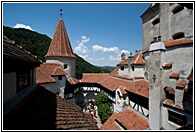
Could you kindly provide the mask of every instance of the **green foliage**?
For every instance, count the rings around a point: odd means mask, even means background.
[[[40,34],[36,32],[29,30],[20,28],[16,29],[11,28],[9,27],[3,26],[3,34],[9,38],[10,40],[14,40],[16,44],[20,45],[26,50],[32,53],[32,54],[37,56],[39,60],[45,61],[44,55],[45,56],[48,50],[48,48],[50,44],[51,40],[48,36]]]
[[[10,40],[14,40],[16,44],[20,45],[26,50],[30,52],[31,52],[31,54],[35,55],[41,60],[44,62],[45,62],[45,56],[48,50],[51,40],[52,39],[47,36],[30,30],[20,28],[16,29],[4,26],[3,27],[3,34],[9,38]],[[77,59],[76,60],[76,73],[108,73],[112,70],[108,69],[99,68],[89,63],[82,58],[77,55],[76,54]]]
[[[111,108],[110,107],[111,103],[110,105],[110,100],[105,94],[101,92],[102,93],[98,93],[95,97],[95,104],[97,105],[98,109],[98,114],[103,124],[112,114],[113,113]]]
[[[94,99],[95,99],[95,104],[98,106],[102,104],[109,104],[110,102],[109,103],[110,99],[102,92],[101,92],[97,94]]]

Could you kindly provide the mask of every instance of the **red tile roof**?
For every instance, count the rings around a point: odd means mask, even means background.
[[[117,76],[118,74],[118,68],[116,68],[108,74],[111,76]]]
[[[163,66],[164,68],[168,67],[166,68],[171,68],[173,63],[174,62],[167,62],[169,63],[165,63]]]
[[[33,55],[29,52],[23,49],[22,46],[15,44],[15,42],[8,39],[7,37],[3,36],[3,57],[7,59],[13,59],[11,60],[21,61],[28,62],[28,64],[31,63],[35,66],[38,66],[42,63],[41,62],[37,57],[38,56]]]
[[[134,76],[134,79],[144,79],[144,76]]]
[[[178,105],[175,105],[173,100],[170,99],[166,99],[163,103],[165,105],[173,107],[180,110],[188,112],[192,112],[193,110],[187,108],[187,109],[182,107]]]
[[[182,45],[186,45],[187,44],[188,45],[193,43],[193,40],[189,39],[181,38],[183,39],[171,40],[169,41],[164,43],[164,44],[166,48],[169,47]],[[142,51],[144,52],[141,53],[145,53],[149,51],[149,48],[148,48]]]
[[[178,79],[180,75],[180,72],[172,72],[169,77],[170,78],[174,78]]]
[[[117,76],[112,76],[120,79],[130,80],[133,80],[133,78],[131,78],[128,76],[116,75]]]
[[[81,82],[84,83],[98,83],[108,77],[108,74],[104,73],[83,73],[82,76]]]
[[[116,122],[119,123],[124,126],[126,130],[146,130],[148,127],[148,123],[147,119],[144,118],[135,112],[128,108],[122,112],[116,113],[115,113],[99,128],[102,130],[118,130],[122,129],[116,124]]]
[[[54,70],[56,69],[57,74],[62,74],[62,71],[58,69],[58,70],[55,68],[62,68],[61,64],[43,63],[45,64],[41,64],[39,68],[38,66],[36,69],[36,83],[53,83],[57,82],[55,80],[51,75],[56,73],[55,72]],[[64,74],[65,76],[65,73]]]
[[[62,19],[63,18],[60,18],[57,25],[54,35],[49,47],[47,54],[46,53],[45,57],[53,56],[57,56],[70,57],[76,58],[72,50],[72,48],[68,37],[64,23]]]
[[[79,83],[79,80],[76,78],[70,77],[68,80],[70,84],[73,84],[71,85]]]
[[[165,42],[165,47],[169,47],[181,45],[188,44],[192,44],[193,42],[193,40],[182,38],[183,39],[171,40],[167,42]]]
[[[185,88],[186,84],[186,82],[184,81],[179,81],[176,85],[176,87],[183,88]]]
[[[118,64],[117,65],[117,66],[121,66],[128,65],[128,59],[126,59],[122,61]]]
[[[50,75],[55,76],[63,75],[64,76],[68,74],[61,68],[63,67],[57,67],[53,70],[55,71]]]
[[[121,92],[121,93],[126,95],[127,93],[124,88],[124,86],[120,86],[119,88]]]
[[[118,114],[119,113],[114,112],[108,119],[100,128],[100,130],[121,130],[121,129],[116,123],[115,125],[115,120]]]
[[[175,91],[172,87],[168,86],[165,88],[165,92],[166,91],[170,94],[175,94]]]
[[[149,83],[147,81],[143,80],[139,80],[139,81],[132,82],[132,84],[129,83],[126,87],[125,85],[127,91],[131,92],[144,97],[147,98],[149,98]]]
[[[101,85],[111,91],[115,91],[119,86],[123,86],[126,87],[126,90],[137,94],[144,97],[148,98],[149,96],[149,83],[147,81],[143,80],[132,82],[125,80],[109,76],[107,75],[109,74],[83,74],[83,76],[81,80],[81,83],[97,83]]]
[[[130,64],[133,65],[141,65],[145,64],[145,61],[144,61],[142,52],[137,52],[134,56],[134,61]]]
[[[12,109],[7,113],[4,115],[3,120],[3,129],[6,130],[60,130],[58,129],[65,130],[98,130],[96,123],[92,122],[92,119],[90,119],[83,113],[81,108],[77,105],[51,92],[40,86],[38,86],[19,103]]]

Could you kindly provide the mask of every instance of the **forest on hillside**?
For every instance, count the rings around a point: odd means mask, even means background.
[[[39,58],[38,59],[42,60],[42,62],[45,62],[45,58],[44,57],[46,54],[48,50],[51,40],[47,35],[44,35],[37,32],[26,29],[21,28],[17,28],[17,29],[5,26],[3,26],[3,35],[8,37],[11,40],[15,41],[16,44],[20,45],[26,50],[30,52],[31,52],[31,54],[35,55]],[[108,73],[112,71],[113,69],[113,67],[98,67],[93,65],[86,61],[82,58],[76,54],[75,54],[77,58],[76,61],[76,73]]]

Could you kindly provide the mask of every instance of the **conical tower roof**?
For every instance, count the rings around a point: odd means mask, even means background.
[[[76,57],[73,52],[68,36],[66,30],[64,23],[62,19],[63,18],[60,18],[57,25],[54,35],[49,47],[47,54],[46,53],[45,57],[52,57],[56,56],[61,57],[69,57],[76,58]]]

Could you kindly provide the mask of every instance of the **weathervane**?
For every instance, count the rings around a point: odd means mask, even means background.
[[[60,9],[60,18],[62,18],[62,10],[64,9]]]

